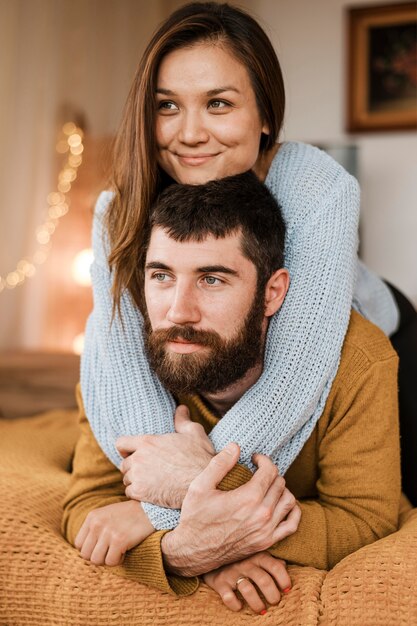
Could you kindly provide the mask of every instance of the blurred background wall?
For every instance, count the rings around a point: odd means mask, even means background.
[[[92,210],[99,191],[106,186],[110,147],[139,57],[156,25],[183,2],[173,0],[0,0],[0,286],[0,349],[30,348],[67,351],[77,349],[73,342],[82,332],[86,317],[92,305],[90,291],[74,273],[74,263],[79,253],[89,247]],[[417,134],[410,131],[351,135],[345,132],[346,72],[346,7],[373,4],[340,0],[247,0],[238,4],[249,9],[265,28],[277,50],[284,71],[288,100],[283,140],[301,140],[332,148],[348,145],[357,146],[357,172],[362,189],[361,255],[370,267],[399,287],[417,304]],[[69,211],[61,217],[51,238],[52,246],[40,245],[46,260],[36,265],[34,274],[16,286],[7,283],[7,278],[21,260],[31,260],[45,234],[38,230],[51,206],[47,200],[51,192],[55,192],[62,173],[67,155],[59,152],[63,124],[74,120],[82,130],[83,152],[76,178],[65,193]]]

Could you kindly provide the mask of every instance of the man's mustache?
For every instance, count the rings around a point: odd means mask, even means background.
[[[216,348],[222,341],[220,335],[214,331],[197,330],[191,326],[173,326],[169,328],[152,331],[151,336],[152,342],[161,345],[171,341],[182,340],[203,345],[208,347],[212,347]]]

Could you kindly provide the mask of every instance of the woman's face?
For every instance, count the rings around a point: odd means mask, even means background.
[[[159,165],[177,182],[191,184],[201,184],[211,180],[241,173],[254,167],[258,159],[261,133],[268,133],[268,129],[261,119],[247,69],[222,45],[203,42],[171,52],[162,59],[157,79],[157,93],[156,136]]]

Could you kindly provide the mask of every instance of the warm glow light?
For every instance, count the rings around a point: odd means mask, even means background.
[[[60,154],[64,154],[69,151],[69,146],[67,140],[63,139],[65,140],[60,140],[56,145],[56,151]]]
[[[59,182],[58,186],[58,190],[62,192],[62,193],[66,193],[70,191],[71,187],[71,184],[68,182]]]
[[[80,355],[83,353],[84,345],[84,333],[81,333],[75,337],[72,344],[73,352],[78,355]]]
[[[67,213],[69,209],[66,199],[66,194],[71,190],[71,183],[77,179],[77,169],[82,162],[81,154],[84,149],[82,142],[83,131],[70,121],[64,125],[62,130],[66,138],[61,138],[56,145],[57,152],[61,154],[69,153],[66,162],[60,172],[58,178],[57,190],[50,193],[47,197],[46,217],[43,223],[36,229],[35,234],[38,244],[38,248],[30,259],[23,258],[18,262],[14,271],[9,272],[5,278],[0,275],[0,294],[5,288],[13,289],[17,286],[23,284],[27,278],[34,276],[36,269],[35,265],[39,265],[45,262],[51,247],[50,242],[60,218]],[[81,270],[82,278],[78,278],[78,282],[82,281],[81,284],[90,284],[85,275],[88,271]],[[91,265],[91,259],[87,266]]]
[[[71,147],[76,147],[81,145],[82,139],[80,135],[76,133],[75,133],[71,135],[70,135],[67,141],[68,141],[68,145]]]
[[[83,145],[81,144],[82,145],[72,146],[70,148],[71,154],[76,155],[81,155],[84,149]]]
[[[64,124],[63,129],[64,134],[69,135],[73,134],[77,129],[77,128],[74,123],[70,122]]]
[[[76,255],[72,264],[72,275],[75,282],[80,285],[85,286],[90,286],[91,284],[90,267],[93,261],[93,251],[89,248],[81,251]]]

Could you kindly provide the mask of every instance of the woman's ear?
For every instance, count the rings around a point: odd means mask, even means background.
[[[276,271],[269,279],[265,288],[265,316],[270,317],[279,310],[284,300],[289,287],[290,280],[288,270],[283,268]]]

